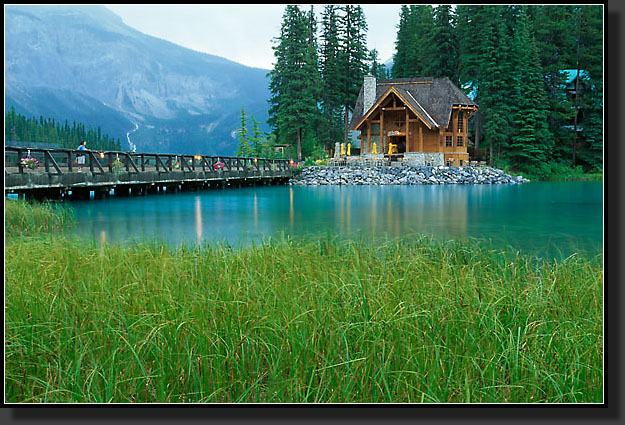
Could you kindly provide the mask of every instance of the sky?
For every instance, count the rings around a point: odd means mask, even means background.
[[[115,4],[105,6],[121,17],[125,24],[148,35],[164,39],[184,47],[225,58],[251,67],[272,69],[274,60],[272,39],[279,35],[285,4],[269,4],[265,5],[253,4],[165,5],[161,4],[149,5],[131,5]],[[377,49],[380,61],[385,62],[390,59],[394,53],[397,27],[399,20],[400,4],[367,4],[362,6],[368,26],[367,37],[368,50]],[[318,29],[321,29],[320,18],[324,4],[315,4],[314,9],[318,18]],[[301,8],[309,11],[311,4],[299,4]]]

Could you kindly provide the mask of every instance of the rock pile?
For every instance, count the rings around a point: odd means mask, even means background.
[[[297,175],[288,182],[292,185],[408,185],[431,184],[516,184],[530,181],[521,176],[515,177],[506,174],[501,170],[488,167],[456,167],[434,166],[399,166],[367,167],[363,166],[343,167],[311,166],[305,168]]]

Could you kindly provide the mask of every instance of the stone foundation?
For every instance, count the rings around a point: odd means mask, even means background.
[[[404,155],[404,160],[402,163],[403,165],[412,166],[444,166],[444,154],[442,153],[411,152],[405,152]]]

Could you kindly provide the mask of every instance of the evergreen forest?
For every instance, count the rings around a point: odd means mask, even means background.
[[[73,121],[71,126],[67,120],[62,124],[51,118],[45,118],[41,116],[37,119],[33,117],[27,117],[18,113],[11,107],[5,114],[5,141],[16,142],[28,141],[34,148],[38,143],[43,146],[70,149],[76,149],[83,139],[89,149],[121,151],[121,141],[102,133],[101,129],[98,125],[97,129],[86,128],[84,124]]]
[[[490,165],[548,179],[557,169],[570,168],[585,172],[601,172],[603,162],[603,5],[448,5],[405,5],[401,7],[398,25],[388,31],[397,30],[392,69],[385,69],[376,51],[367,49],[367,22],[362,8],[357,5],[325,5],[318,20],[312,5],[308,11],[289,4],[285,9],[279,35],[273,39],[275,64],[269,75],[271,96],[268,122],[271,126],[277,143],[295,146],[298,159],[321,156],[330,152],[336,142],[348,141],[348,122],[365,74],[370,73],[378,78],[447,77],[479,105],[479,110],[470,122],[470,152],[483,152]]]

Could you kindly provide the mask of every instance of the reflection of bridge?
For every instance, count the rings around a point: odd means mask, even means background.
[[[216,187],[285,183],[293,174],[292,164],[287,160],[214,156],[136,153],[109,151],[83,151],[63,149],[45,149],[10,147],[5,146],[5,194],[16,193],[20,196],[38,198],[58,198],[69,195],[76,198],[88,199],[93,191],[96,198],[107,196],[111,190],[118,196],[154,193],[161,191],[176,192],[180,190],[195,190]],[[79,157],[83,154],[84,164]]]

